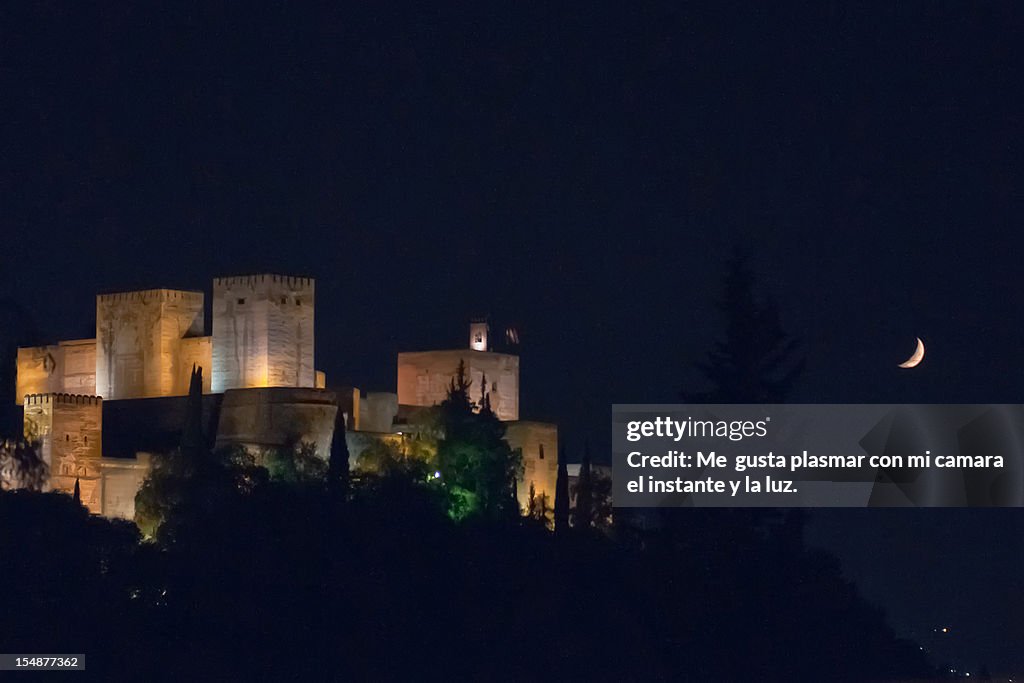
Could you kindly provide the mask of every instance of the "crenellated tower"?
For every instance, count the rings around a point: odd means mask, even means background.
[[[96,328],[96,365],[95,392],[107,400],[178,395],[187,394],[187,376],[182,365],[182,347],[190,344],[183,340],[203,334],[204,294],[200,292],[165,289],[148,290],[99,295],[97,299]]]
[[[213,346],[212,391],[223,392],[229,389],[260,387],[316,387],[314,362],[314,320],[315,286],[312,278],[265,274],[245,276],[216,278],[213,284]]]
[[[49,468],[48,489],[71,492],[77,479],[80,483],[83,503],[94,512],[101,512],[101,493],[100,489],[102,444],[102,401],[101,397],[57,393],[31,394],[24,397],[24,431],[27,439],[40,443],[40,455]]]

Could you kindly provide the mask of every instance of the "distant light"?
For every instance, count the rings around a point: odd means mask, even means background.
[[[435,471],[434,476],[435,479],[441,477],[441,475],[440,471]]]
[[[946,627],[944,627],[941,629],[943,633],[948,633],[949,631],[950,630]]]

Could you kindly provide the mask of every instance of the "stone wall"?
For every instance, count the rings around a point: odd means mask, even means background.
[[[204,296],[201,292],[157,289],[97,296],[97,339],[96,392],[107,399],[143,398],[180,394],[179,380],[182,372],[181,342],[186,337],[200,336],[203,332]]]
[[[536,496],[546,495],[549,508],[553,509],[555,497],[558,461],[558,432],[556,424],[530,421],[518,421],[507,424],[506,440],[513,449],[520,448],[523,456],[524,474],[517,487],[517,494],[521,508],[525,510],[528,504],[530,486],[533,482]]]
[[[96,395],[96,343],[94,339],[65,341],[53,345],[19,348],[17,354],[16,405],[22,405],[24,397],[29,394],[66,393],[89,395]]]
[[[53,393],[26,396],[24,403],[24,430],[27,438],[40,440],[41,454],[49,469],[48,489],[72,493],[77,478],[80,484],[82,502],[94,512],[101,513],[100,462],[102,451],[102,399],[98,397]]]
[[[212,391],[219,392],[239,388],[264,387],[314,387],[316,383],[314,360],[314,321],[315,285],[311,278],[268,275],[215,278],[213,288],[213,358]]]
[[[337,406],[334,392],[314,389],[282,387],[269,388],[234,389],[226,391],[221,406],[216,442],[217,447],[239,445],[255,450],[291,446],[304,442],[313,443],[319,456],[326,460],[329,456]]]
[[[370,392],[359,399],[359,430],[373,432],[391,432],[398,411],[398,401],[396,393],[386,392]]]
[[[106,517],[133,520],[135,513],[135,497],[151,468],[150,454],[140,452],[134,459],[103,458],[100,463],[101,473],[101,514]]]
[[[470,396],[473,401],[479,402],[481,383],[486,376],[492,408],[500,420],[510,421],[519,419],[519,357],[515,355],[466,349],[398,353],[398,402],[403,405],[424,406],[439,404],[446,398],[450,382],[456,372],[460,359],[465,362],[468,376],[471,381]]]
[[[207,336],[182,338],[179,347],[179,359],[176,365],[176,372],[173,389],[173,395],[188,395],[193,365],[202,368],[203,382],[203,393],[210,393],[212,385],[212,336]]]

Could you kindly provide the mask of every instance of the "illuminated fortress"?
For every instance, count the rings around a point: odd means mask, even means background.
[[[507,441],[522,451],[525,475],[517,490],[524,508],[530,486],[553,501],[558,458],[556,425],[519,419],[519,356],[492,350],[486,321],[471,322],[468,348],[398,353],[396,392],[366,392],[352,386],[328,390],[325,374],[315,369],[315,282],[310,278],[263,274],[213,280],[212,335],[204,331],[205,293],[194,291],[159,289],[97,295],[95,338],[18,349],[16,403],[23,406],[26,437],[39,440],[50,474],[48,488],[71,492],[78,481],[83,502],[92,512],[111,517],[133,518],[135,494],[149,470],[151,454],[172,449],[184,415],[184,403],[193,367],[203,368],[204,424],[218,446],[237,445],[258,449],[312,442],[321,457],[327,458],[338,410],[344,412],[352,458],[372,439],[400,439],[409,414],[441,402],[461,360],[475,388],[486,382],[497,417],[508,423]]]

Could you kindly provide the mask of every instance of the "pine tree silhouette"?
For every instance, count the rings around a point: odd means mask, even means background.
[[[718,305],[726,320],[725,334],[715,345],[706,360],[696,365],[712,386],[709,390],[700,392],[681,391],[682,398],[689,403],[782,403],[787,399],[804,367],[805,359],[799,348],[799,342],[783,330],[776,305],[766,296],[757,296],[755,276],[745,252],[737,248],[730,260],[725,282],[724,295]]]
[[[73,499],[76,504],[81,505],[81,497],[80,482],[79,478],[76,478],[73,494]]]

